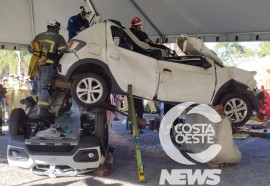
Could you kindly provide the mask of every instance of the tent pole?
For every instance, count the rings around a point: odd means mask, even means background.
[[[33,0],[29,0],[30,4],[30,8],[31,12],[30,11],[31,17],[32,31],[32,36],[34,39],[35,35],[34,21],[33,5]]]
[[[84,0],[88,5],[91,11],[97,16],[99,16],[99,14],[93,2],[91,1],[93,0]]]

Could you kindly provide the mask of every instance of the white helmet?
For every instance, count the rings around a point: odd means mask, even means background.
[[[50,20],[47,24],[47,26],[51,26],[54,27],[55,26],[59,28],[61,27],[61,25],[58,21],[54,20]]]

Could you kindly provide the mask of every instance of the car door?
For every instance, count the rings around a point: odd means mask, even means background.
[[[192,102],[209,104],[213,95],[214,90],[215,86],[215,67],[207,62],[210,67],[208,68],[204,68],[200,66],[194,66],[199,61],[193,61],[196,59],[192,59],[194,60],[183,62],[183,63],[167,61],[159,61],[160,78],[157,97],[159,100],[177,102]]]
[[[122,39],[123,39],[121,33],[117,33],[118,31],[121,32],[121,28],[115,27],[117,26],[113,26],[107,25],[107,63],[113,75],[121,89],[126,92],[129,84],[133,85],[133,94],[147,99],[153,99],[156,93],[158,84],[159,74],[158,63],[156,59],[141,54],[133,51],[132,48],[124,47],[123,45],[119,46]],[[114,31],[112,36],[112,28]]]

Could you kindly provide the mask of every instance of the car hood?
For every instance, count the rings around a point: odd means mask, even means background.
[[[238,82],[248,86],[250,88],[248,89],[254,90],[252,89],[256,88],[257,84],[256,79],[255,81],[254,77],[256,74],[256,72],[254,71],[248,71],[234,67],[226,67],[231,78],[232,79]]]

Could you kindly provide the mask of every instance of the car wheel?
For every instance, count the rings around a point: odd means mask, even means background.
[[[104,155],[105,156],[108,145],[109,138],[107,120],[107,114],[105,109],[97,109],[96,113],[95,122],[95,136],[99,138],[101,145],[102,152]]]
[[[104,79],[98,75],[89,73],[85,73],[77,76],[72,83],[71,92],[73,98],[79,106],[86,108],[90,108],[98,105],[106,100],[108,94],[108,90],[107,85]]]
[[[226,116],[228,116],[233,126],[243,126],[249,119],[252,114],[252,111],[249,100],[244,96],[242,94],[234,93],[230,93],[222,98],[221,100],[221,104],[222,104],[224,108],[224,112]]]
[[[19,108],[16,108],[12,110],[9,118],[9,135],[12,136],[24,135],[24,126],[26,121],[28,117],[26,115],[25,111],[23,109]]]

